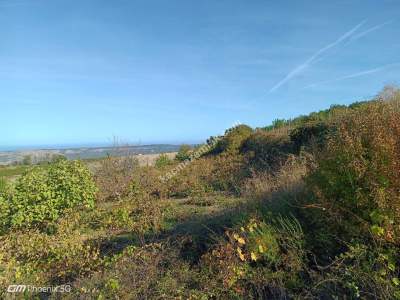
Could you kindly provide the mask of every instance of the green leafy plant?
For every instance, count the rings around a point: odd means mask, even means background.
[[[253,129],[246,125],[242,124],[231,128],[227,130],[222,138],[217,142],[215,146],[211,152],[215,154],[223,153],[232,154],[237,154],[245,140],[253,133]]]
[[[332,220],[331,224],[337,224],[342,238],[346,235],[348,239],[371,232],[373,238],[399,244],[400,238],[396,229],[400,223],[400,214],[398,209],[400,202],[398,195],[400,170],[398,163],[400,156],[400,146],[398,139],[400,132],[400,111],[390,103],[377,102],[361,108],[344,119],[338,127],[336,132],[329,137],[324,150],[318,157],[318,167],[310,177],[309,182],[315,194],[320,206],[327,211],[323,214]]]
[[[162,154],[156,159],[155,163],[155,167],[158,168],[163,168],[172,164],[172,161],[166,154]]]
[[[184,145],[181,145],[177,154],[175,158],[176,160],[181,162],[186,160],[190,159],[190,154],[192,149],[190,145],[182,144]]]
[[[261,170],[274,170],[280,167],[287,159],[289,154],[293,152],[293,146],[287,133],[281,134],[283,133],[272,131],[264,131],[258,130],[248,137],[243,143],[241,148],[241,152],[249,157],[251,165],[256,169]]]
[[[62,214],[65,209],[80,205],[84,205],[90,207],[94,206],[96,192],[97,190],[89,170],[81,163],[77,161],[61,161],[52,165],[47,169],[35,168],[29,171],[17,180],[14,192],[7,198],[2,197],[3,206],[8,206],[9,210],[7,220],[11,227],[28,227],[40,225],[57,220]]]

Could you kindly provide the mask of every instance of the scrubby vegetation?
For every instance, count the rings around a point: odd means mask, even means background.
[[[175,159],[178,161],[182,162],[189,159],[190,158],[190,154],[192,150],[192,147],[189,145],[184,144],[182,145],[181,145],[177,154],[176,155]]]
[[[13,184],[0,180],[0,273],[1,299],[7,296],[6,289],[9,284],[27,284],[39,286],[71,284],[73,290],[60,296],[72,299],[355,299],[400,299],[400,93],[394,92],[387,96],[346,106],[333,106],[326,110],[290,120],[276,120],[271,126],[253,129],[245,125],[232,128],[222,137],[211,137],[207,142],[216,146],[200,158],[184,164],[176,174],[166,181],[160,178],[180,163],[185,162],[196,149],[183,145],[174,161],[162,154],[153,166],[140,166],[130,158],[106,158],[92,175],[80,162],[57,161],[45,169],[31,168]],[[59,293],[42,293],[37,296],[55,298],[60,297]]]

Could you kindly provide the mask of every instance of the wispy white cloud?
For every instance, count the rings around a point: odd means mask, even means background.
[[[363,26],[366,21],[367,20],[364,20],[350,30],[345,33],[341,36],[335,41],[320,49],[315,53],[308,59],[303,63],[295,68],[291,71],[280,81],[270,89],[270,92],[274,92],[284,84],[291,80],[292,78],[301,73],[307,68],[316,60],[327,51],[332,48],[347,40],[349,38],[362,26]]]
[[[400,63],[394,63],[392,64],[384,65],[384,66],[367,70],[362,71],[360,72],[354,73],[334,79],[323,81],[318,82],[305,86],[304,89],[311,88],[322,85],[326,84],[345,80],[359,77],[379,72],[395,67],[400,66]]]

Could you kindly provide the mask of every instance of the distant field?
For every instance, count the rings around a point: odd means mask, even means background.
[[[21,162],[27,156],[31,158],[32,162],[36,163],[48,160],[53,155],[61,155],[70,160],[80,159],[84,160],[89,159],[100,159],[106,157],[109,155],[116,156],[157,154],[160,153],[175,152],[179,150],[179,145],[156,144],[154,145],[119,146],[111,147],[88,147],[65,149],[53,149],[31,150],[7,151],[0,151],[0,165],[9,165],[15,162]]]
[[[35,167],[34,165],[30,165],[8,166],[0,166],[0,178],[2,177],[7,179],[14,178],[21,175],[25,172],[31,168]],[[160,154],[146,154],[142,155],[136,155],[140,165],[153,165],[155,160]],[[90,169],[94,172],[99,165],[100,161],[105,158],[90,158],[86,159],[82,159],[83,162],[88,165],[89,169]],[[176,152],[165,153],[171,159],[175,158]],[[49,165],[45,164],[39,165],[41,168],[45,168]]]
[[[8,177],[20,175],[24,173],[27,170],[33,166],[3,166],[1,167],[0,168],[0,177]]]

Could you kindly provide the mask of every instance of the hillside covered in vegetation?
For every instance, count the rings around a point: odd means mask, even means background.
[[[400,299],[400,93],[396,91],[387,96],[346,106],[337,104],[326,110],[289,120],[277,120],[270,126],[254,129],[243,124],[230,129],[222,137],[211,137],[206,144],[193,148],[184,144],[174,160],[162,154],[153,166],[141,166],[131,157],[107,157],[93,174],[83,162],[59,160],[49,166],[30,169],[13,183],[0,179],[0,298],[8,298],[7,287],[11,284],[41,286],[71,285],[71,291],[27,291],[12,296],[78,299],[373,299]]]

